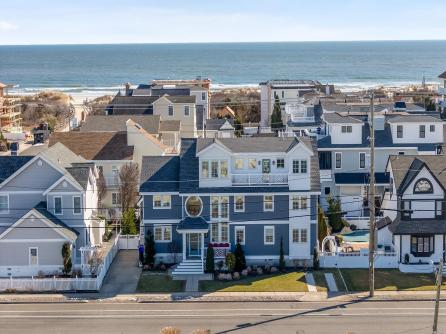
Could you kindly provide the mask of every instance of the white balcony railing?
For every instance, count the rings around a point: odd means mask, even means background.
[[[232,174],[232,181],[233,185],[244,185],[248,186],[253,185],[271,185],[288,184],[288,174]]]
[[[109,187],[116,187],[120,185],[120,180],[119,176],[114,176],[110,177],[105,177],[106,186]]]

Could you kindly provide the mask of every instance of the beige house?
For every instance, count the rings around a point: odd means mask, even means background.
[[[153,114],[160,116],[162,121],[166,121],[173,120],[180,121],[181,124],[180,133],[181,138],[188,138],[197,137],[198,133],[197,129],[196,100],[196,96],[174,96],[164,95],[154,102],[153,103]]]

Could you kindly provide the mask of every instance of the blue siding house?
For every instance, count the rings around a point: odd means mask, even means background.
[[[157,260],[166,263],[180,263],[172,273],[202,273],[206,248],[212,246],[217,261],[224,258],[227,253],[234,250],[236,243],[242,244],[248,264],[273,264],[278,262],[281,240],[288,265],[312,265],[312,256],[317,238],[317,209],[320,186],[318,158],[315,142],[308,138],[252,137],[248,138],[182,139],[181,153],[177,156],[143,157],[140,186],[143,232],[151,231],[154,235],[157,253]]]

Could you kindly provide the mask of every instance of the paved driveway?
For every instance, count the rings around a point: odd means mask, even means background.
[[[138,281],[142,270],[137,266],[138,256],[138,250],[120,250],[116,256],[106,276],[102,287],[100,293],[105,295],[128,294],[135,293]]]

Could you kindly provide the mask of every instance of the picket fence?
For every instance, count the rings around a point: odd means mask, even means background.
[[[119,234],[114,240],[112,246],[105,257],[98,274],[96,277],[57,278],[59,277],[47,278],[15,278],[13,277],[0,279],[0,291],[25,291],[30,292],[37,291],[41,292],[50,291],[99,291],[102,286],[105,277],[114,258],[119,250]]]

